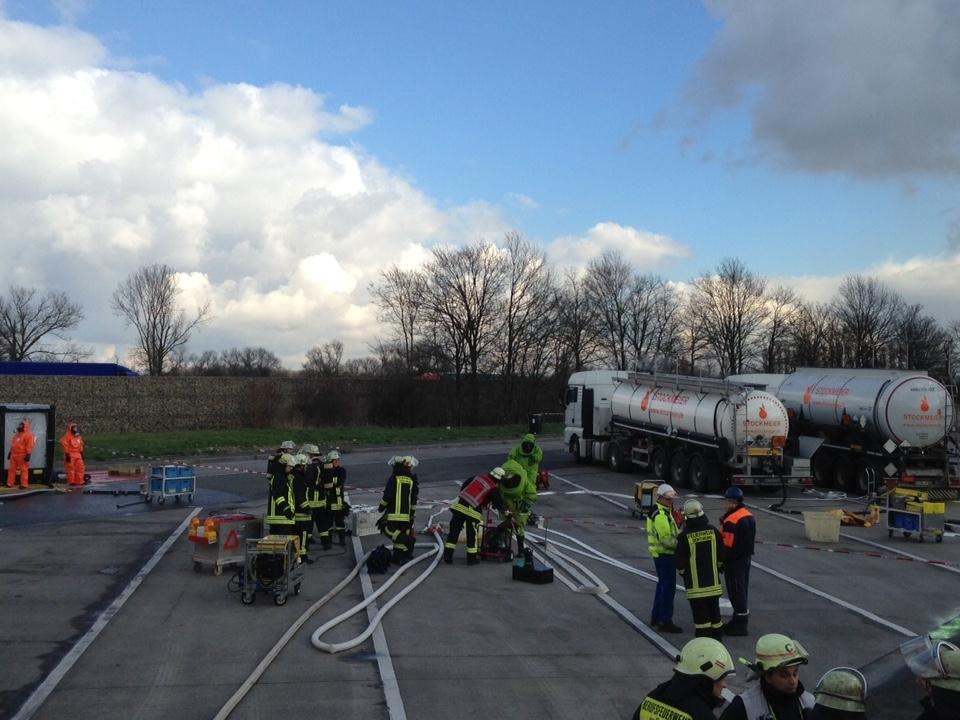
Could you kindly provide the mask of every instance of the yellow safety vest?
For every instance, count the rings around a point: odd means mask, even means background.
[[[655,558],[664,555],[673,555],[676,547],[679,529],[670,509],[658,504],[655,510],[647,519],[646,526],[650,554]]]
[[[640,710],[640,720],[693,720],[691,715],[672,706],[648,696],[643,700]]]

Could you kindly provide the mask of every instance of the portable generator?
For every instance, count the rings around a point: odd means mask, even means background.
[[[246,549],[243,573],[240,582],[241,601],[248,605],[254,603],[257,591],[272,595],[275,606],[285,605],[289,594],[299,595],[305,567],[298,562],[299,546],[299,536],[269,535],[262,538],[250,538],[246,540]]]

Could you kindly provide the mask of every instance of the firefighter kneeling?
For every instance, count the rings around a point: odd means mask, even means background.
[[[393,541],[393,561],[399,565],[405,563],[413,556],[414,542],[413,526],[419,486],[417,477],[413,470],[419,462],[413,456],[394,456],[387,462],[392,468],[392,473],[387,482],[379,507],[382,514],[377,523],[378,530]]]
[[[467,555],[468,566],[478,563],[479,541],[478,527],[482,520],[481,509],[491,504],[499,513],[507,513],[507,506],[500,492],[499,485],[505,476],[504,468],[496,467],[487,475],[478,475],[468,479],[462,484],[458,498],[451,506],[450,526],[444,552],[444,561],[448,564],[452,563],[461,530],[466,526]]]

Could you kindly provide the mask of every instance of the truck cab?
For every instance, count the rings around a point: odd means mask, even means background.
[[[565,417],[564,440],[566,446],[573,455],[578,458],[586,456],[584,440],[606,440],[610,438],[612,413],[611,398],[617,384],[614,379],[623,373],[613,370],[578,371],[571,375],[565,394]]]

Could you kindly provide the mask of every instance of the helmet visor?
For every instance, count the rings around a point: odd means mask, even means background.
[[[946,677],[946,673],[940,657],[941,650],[944,646],[953,648],[952,644],[942,641],[934,643],[928,635],[923,635],[902,644],[899,649],[908,667],[916,676],[927,679]]]

